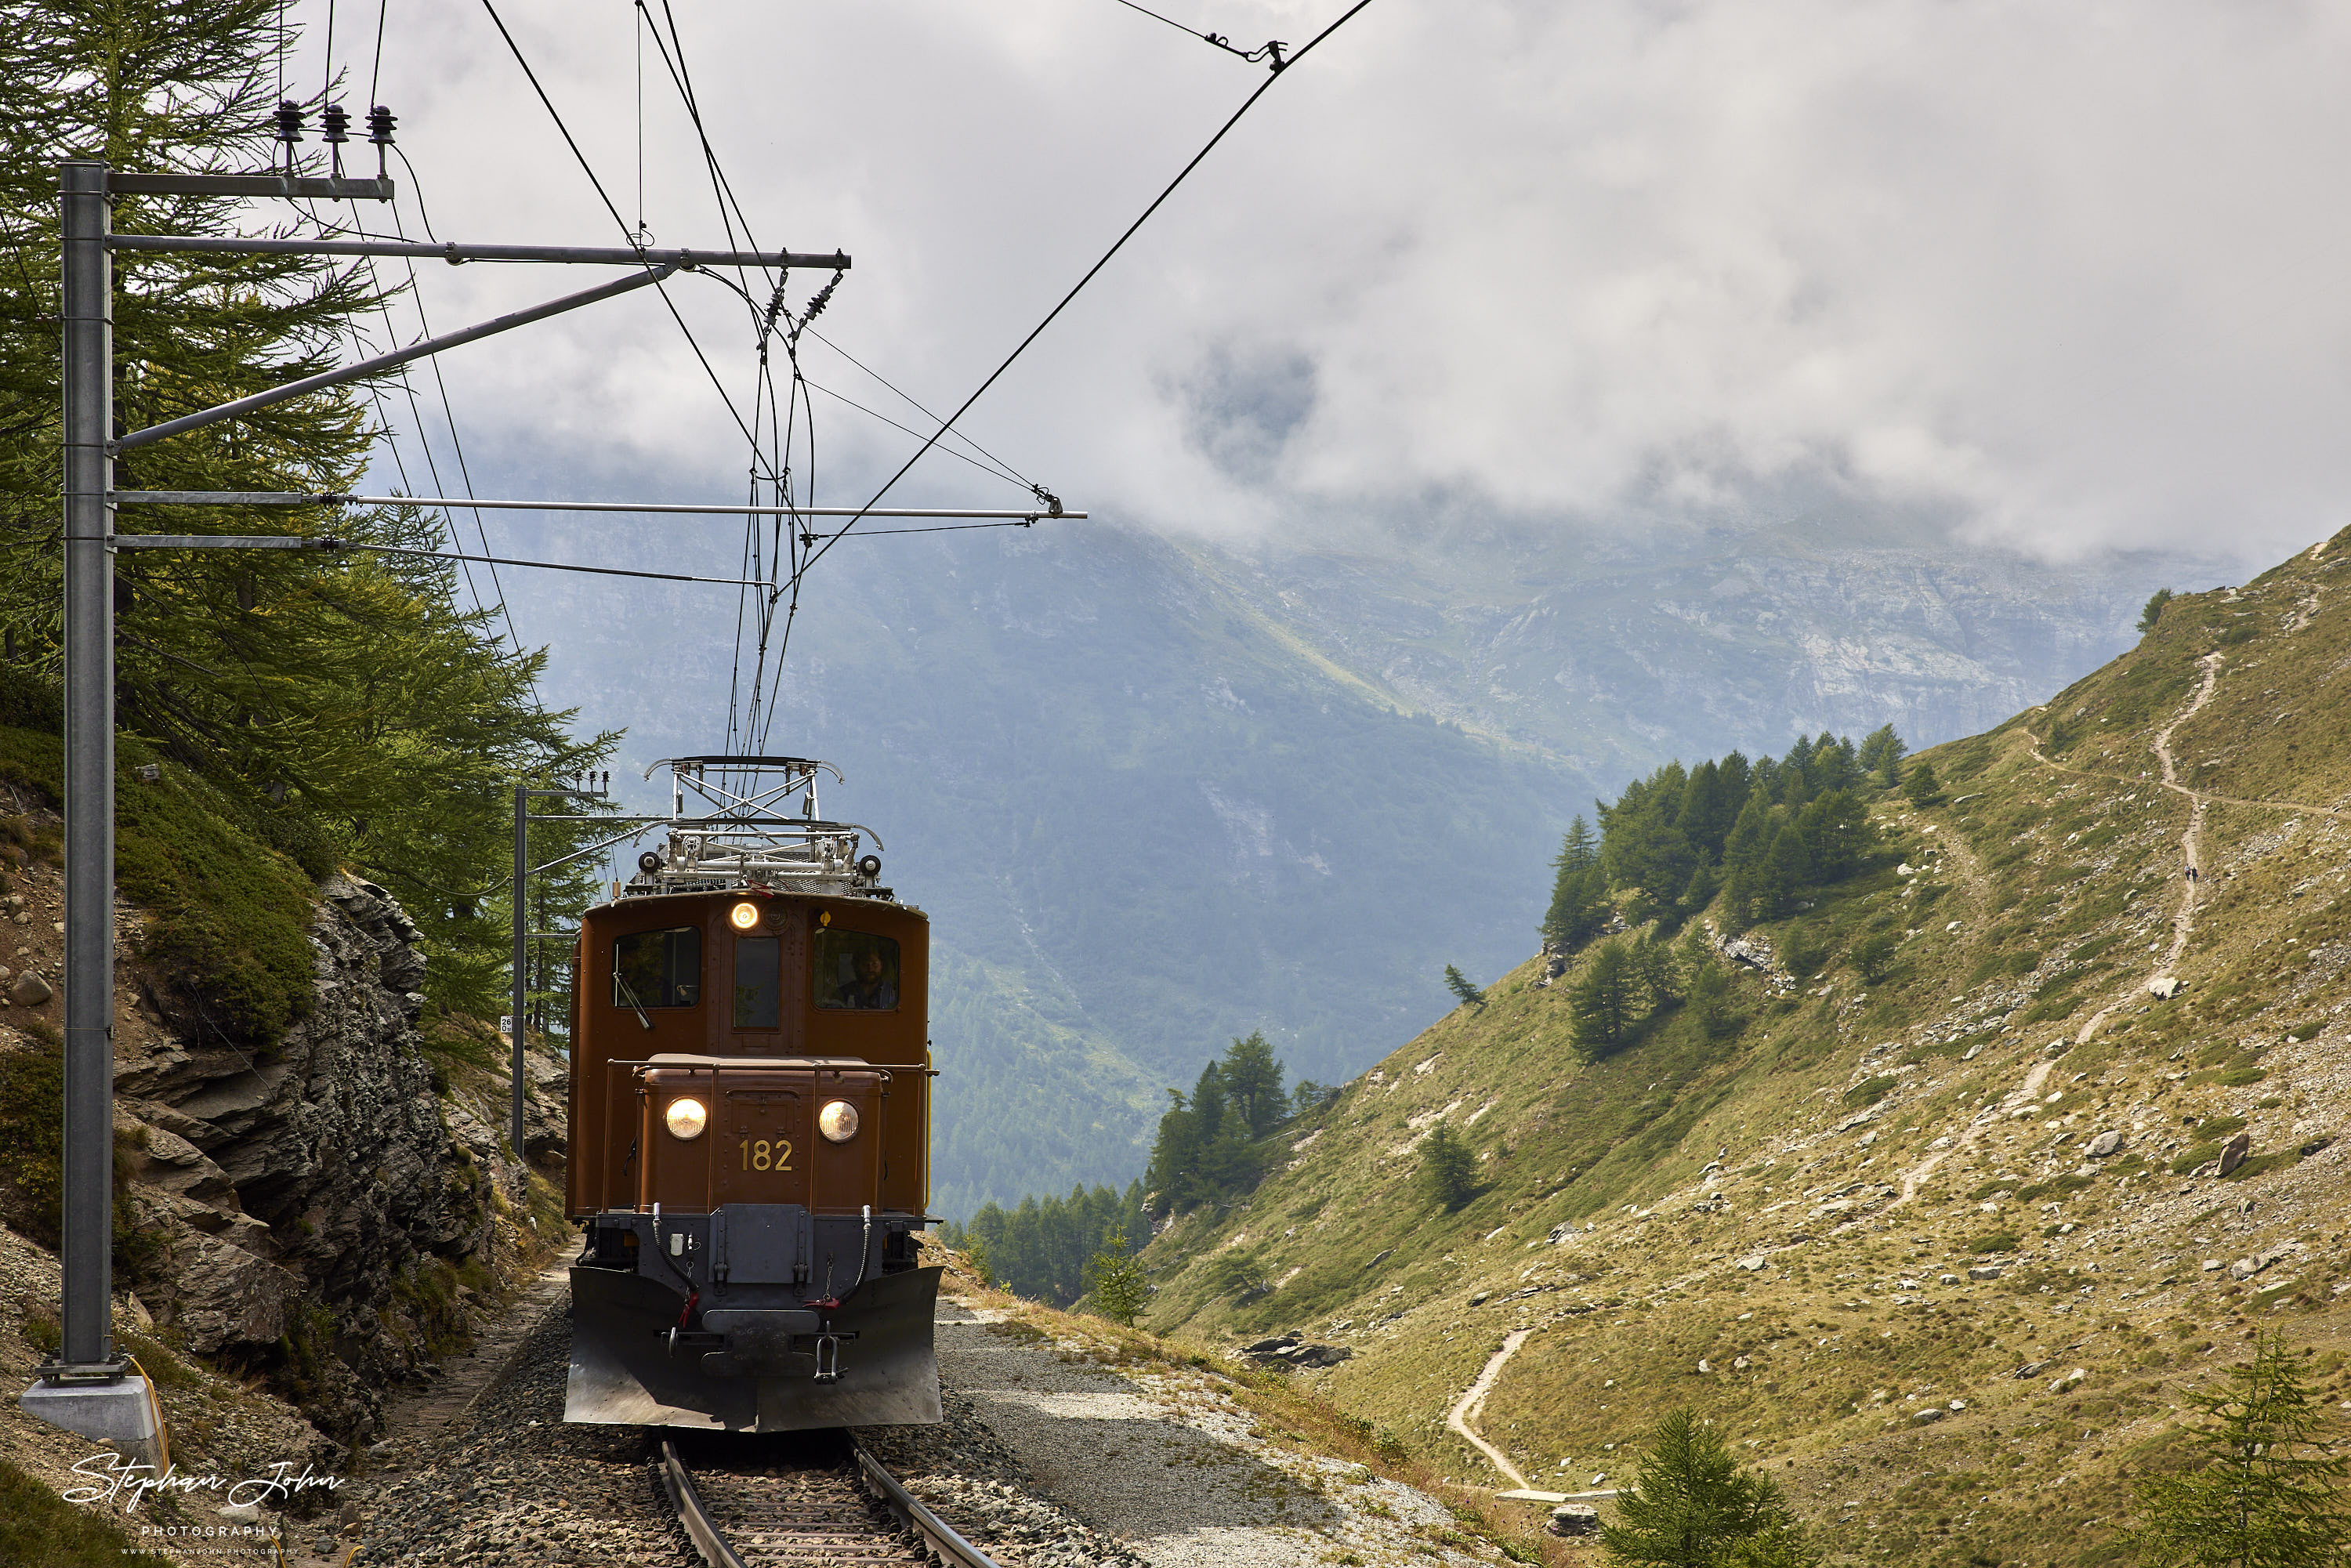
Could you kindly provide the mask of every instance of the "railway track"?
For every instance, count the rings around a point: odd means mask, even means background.
[[[656,1458],[661,1479],[685,1531],[710,1568],[831,1568],[835,1565],[943,1564],[946,1568],[997,1568],[992,1561],[905,1490],[890,1473],[843,1432],[814,1432],[753,1440],[734,1439],[724,1448],[697,1453],[690,1440],[663,1437]],[[703,1468],[689,1469],[688,1454]]]

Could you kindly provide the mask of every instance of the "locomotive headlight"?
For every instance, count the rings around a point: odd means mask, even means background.
[[[691,1141],[702,1134],[706,1124],[707,1110],[700,1101],[687,1096],[670,1102],[664,1112],[664,1122],[669,1133],[682,1141]]]
[[[749,931],[759,924],[760,913],[757,904],[747,901],[736,904],[729,912],[730,924],[738,931]]]
[[[860,1124],[860,1115],[855,1106],[844,1101],[833,1101],[826,1104],[820,1112],[818,1120],[820,1131],[827,1140],[836,1143],[845,1143],[856,1135]]]

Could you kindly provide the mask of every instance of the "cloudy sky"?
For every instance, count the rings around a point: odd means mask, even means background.
[[[969,420],[970,432],[1019,469],[1103,515],[1237,536],[1305,536],[1323,518],[1471,512],[1530,524],[1745,516],[1810,491],[1945,516],[1977,538],[2052,555],[2150,544],[2264,561],[2351,522],[2351,6],[2284,3],[2014,5],[1994,0],[1374,1],[1266,97]],[[705,0],[676,12],[708,135],[764,246],[849,250],[857,261],[820,329],[935,409],[960,402],[1264,77],[1254,67],[1111,0]],[[444,371],[478,472],[560,493],[739,495],[743,442],[668,315],[643,295],[447,357]],[[389,0],[380,81],[441,238],[611,243],[617,232],[478,2]],[[637,13],[618,0],[499,0],[501,13],[629,223],[643,214],[658,244],[717,245],[724,234],[678,96],[649,45],[639,115]],[[816,399],[818,499],[849,502],[910,446],[905,438],[823,395]],[[420,277],[437,329],[587,283],[580,273],[431,266]],[[1159,0],[1155,8],[1249,46],[1312,37],[1343,5]],[[672,288],[738,403],[751,387],[751,335],[738,303],[711,282]],[[1017,505],[1019,492],[974,467],[933,457],[902,493],[906,501]],[[812,340],[802,355],[811,381],[904,418],[910,410]],[[375,8],[344,0],[334,53],[365,88]],[[325,5],[302,0],[307,76],[319,70]]]

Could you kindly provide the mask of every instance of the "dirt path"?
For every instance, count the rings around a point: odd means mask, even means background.
[[[2153,747],[2162,769],[2164,786],[2191,801],[2189,821],[2181,840],[2184,868],[2196,873],[2204,815],[2211,798],[2179,782],[2170,740],[2174,732],[2199,711],[2213,693],[2224,656],[2216,651],[2199,661],[2205,672],[2202,684],[2189,705],[2157,735]],[[2173,941],[2162,967],[2167,971],[2174,967],[2184,954],[2193,931],[2195,912],[2200,899],[2200,883],[2198,875],[2183,877],[2184,895],[2174,918]]]
[[[2257,808],[2313,814],[2339,819],[2351,818],[2351,806],[2329,806],[2280,798],[2246,798],[2194,789],[2187,785],[2167,785],[2177,792],[2214,804]],[[2142,779],[2103,772],[2057,761],[2048,757],[2035,745],[2030,753],[2035,762],[2050,769],[2116,786],[2137,785]]]
[[[1484,1403],[1506,1364],[1534,1331],[1521,1328],[1506,1334],[1500,1348],[1488,1362],[1478,1379],[1447,1413],[1447,1426],[1468,1441],[1519,1489],[1529,1490],[1532,1485],[1501,1451],[1482,1437],[1470,1423],[1481,1414]]]
[[[2170,741],[2175,732],[2204,706],[2215,688],[2223,656],[2216,652],[2199,660],[2205,676],[2193,699],[2156,737],[2152,746],[2162,770],[2162,785],[2190,800],[2190,819],[2181,839],[2184,867],[2197,865],[2204,810],[2215,798],[2179,783]],[[1913,1200],[1923,1182],[1953,1155],[1966,1149],[2014,1112],[2033,1102],[2056,1064],[2047,1058],[2034,1064],[2017,1089],[1974,1118],[1949,1147],[1933,1153],[1904,1173],[1896,1206]],[[2156,973],[2168,972],[2180,960],[2193,934],[2195,915],[2200,897],[2199,881],[2182,877],[2182,899],[2173,919],[2173,942]],[[2093,1015],[2076,1032],[2074,1044],[2087,1044],[2111,1013],[2140,990],[2145,982],[2135,978],[2110,1002]],[[2051,768],[2101,779],[2109,778],[2050,761],[2035,745],[2032,753],[2035,760]]]

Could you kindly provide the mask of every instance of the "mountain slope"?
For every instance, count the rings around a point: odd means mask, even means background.
[[[1919,540],[1877,552],[1801,528],[1633,545],[1447,536],[1413,550],[1248,556],[1081,523],[1052,533],[855,540],[831,555],[803,597],[769,747],[832,758],[849,778],[825,802],[881,831],[896,886],[933,914],[942,964],[940,1213],[1134,1173],[1164,1084],[1186,1082],[1228,1040],[1262,1028],[1300,1076],[1343,1078],[1444,1007],[1443,964],[1489,977],[1508,967],[1541,915],[1540,873],[1570,814],[1635,771],[1732,739],[1779,750],[1796,723],[1947,737],[2105,657],[2156,579],[2144,561],[2087,570],[1963,560]],[[552,643],[548,697],[629,732],[628,762],[722,747],[731,606],[711,589],[541,574],[513,605],[526,643]],[[510,544],[516,554],[734,574],[715,532],[646,539],[642,525],[584,517]],[[1748,598],[1707,597],[1735,570],[1757,586]],[[1903,663],[1934,664],[1933,682],[1896,674]],[[1712,604],[1701,627],[1675,607]]]
[[[1745,1030],[1724,1041],[1671,1013],[1637,1046],[1589,1065],[1573,1052],[1565,983],[1531,961],[1355,1081],[1328,1111],[1287,1125],[1266,1148],[1281,1166],[1240,1206],[1179,1218],[1153,1242],[1154,1325],[1211,1340],[1294,1328],[1356,1353],[1322,1378],[1332,1396],[1471,1476],[1508,1484],[1447,1418],[1499,1354],[1508,1357],[1459,1419],[1521,1474],[1565,1491],[1616,1472],[1662,1408],[1694,1405],[1770,1469],[1844,1561],[2123,1563],[2128,1475],[2171,1459],[2174,1389],[2241,1356],[2261,1327],[2286,1333],[2331,1400],[2351,1395],[2338,1289],[2351,1281],[2343,1222],[2351,1082],[2339,1067],[2351,999],[2351,743],[2323,717],[2351,697],[2351,537],[2339,538],[2239,589],[2174,600],[2141,644],[2038,709],[1926,754],[1944,793],[1924,809],[1889,793],[1871,808],[1885,849],[1874,870],[1817,894],[1811,909],[1749,935],[1751,954],[1805,953],[1804,972],[1740,970]],[[1416,1144],[1444,1122],[1478,1150],[1482,1190],[1458,1213],[1439,1214],[1416,1193]],[[1859,942],[1894,936],[1890,971],[1866,985],[1851,965]],[[2213,1165],[2241,1132],[2252,1156],[2222,1179]]]

